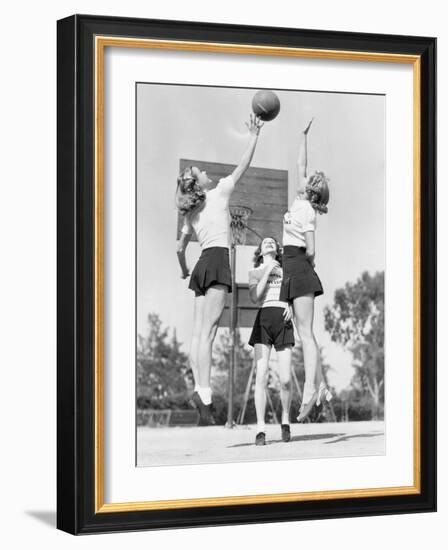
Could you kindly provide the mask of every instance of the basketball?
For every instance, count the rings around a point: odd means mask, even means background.
[[[252,109],[255,115],[257,115],[261,120],[266,121],[270,121],[274,119],[278,114],[280,110],[280,101],[277,95],[273,92],[269,90],[260,90],[254,95],[252,102]]]

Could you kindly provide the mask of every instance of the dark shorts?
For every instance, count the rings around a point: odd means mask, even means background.
[[[249,345],[253,346],[256,344],[264,344],[268,346],[273,346],[277,351],[295,345],[293,325],[291,321],[285,322],[283,317],[284,307],[264,307],[259,310],[257,315],[249,341]]]
[[[283,274],[283,279],[280,294],[280,300],[290,302],[295,298],[313,293],[315,297],[323,294],[323,289],[320,280],[306,256],[306,249],[301,247],[291,246],[285,246],[283,252],[282,260]]]
[[[199,259],[194,268],[190,278],[189,288],[194,291],[196,296],[204,295],[209,288],[216,285],[226,285],[230,293],[232,290],[232,284],[229,260],[229,249],[224,247],[212,247],[203,250]]]

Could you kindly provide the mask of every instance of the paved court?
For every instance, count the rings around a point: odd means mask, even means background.
[[[317,458],[384,455],[385,451],[384,422],[380,421],[360,422],[313,424],[291,424],[292,439],[288,444],[281,441],[279,425],[266,425],[267,443],[265,447],[256,447],[254,443],[256,432],[256,426],[240,426],[230,429],[224,427],[156,428],[139,427],[137,434],[137,466],[194,464],[224,462]]]

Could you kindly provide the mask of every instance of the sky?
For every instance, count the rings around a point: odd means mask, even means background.
[[[377,95],[275,90],[281,102],[280,115],[262,128],[251,166],[288,170],[289,202],[293,200],[297,157],[300,133],[313,116],[314,120],[308,139],[308,171],[323,170],[330,179],[329,214],[318,216],[316,235],[316,269],[324,288],[324,295],[315,300],[315,332],[319,345],[323,347],[323,358],[330,366],[329,381],[339,390],[348,386],[352,375],[351,354],[340,345],[332,343],[324,328],[323,309],[332,303],[335,290],[356,279],[366,270],[372,273],[385,268],[385,97]],[[137,90],[137,333],[147,334],[147,314],[157,312],[166,326],[176,329],[178,338],[188,353],[193,311],[193,292],[188,289],[188,282],[181,279],[176,254],[176,239],[177,215],[174,198],[180,158],[193,158],[211,162],[237,164],[245,151],[249,135],[245,123],[249,118],[254,89],[225,88],[139,83]],[[237,258],[237,282],[246,282],[254,247],[239,247]],[[191,243],[187,250],[187,260],[191,270],[200,253],[198,243]],[[241,336],[248,339],[251,331],[244,329]]]

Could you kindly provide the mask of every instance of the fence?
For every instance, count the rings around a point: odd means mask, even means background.
[[[137,409],[137,426],[158,427],[172,427],[181,426],[185,427],[192,426],[197,426],[199,419],[199,413],[195,410],[174,410],[164,409],[160,410],[154,409]]]

